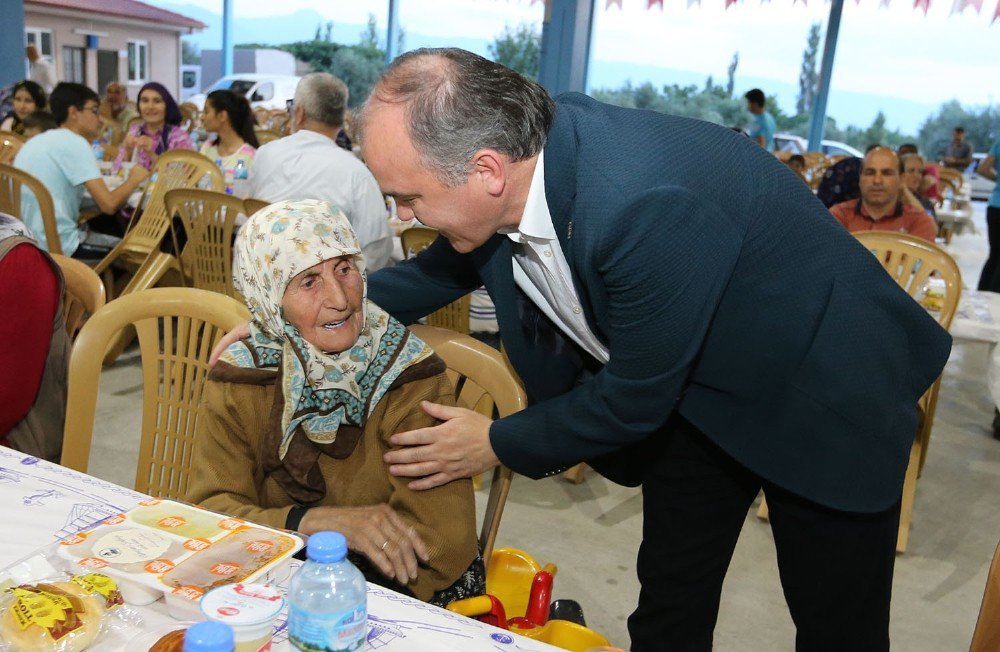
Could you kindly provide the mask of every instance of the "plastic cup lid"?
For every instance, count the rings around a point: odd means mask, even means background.
[[[203,597],[200,604],[203,614],[210,620],[226,623],[234,627],[251,626],[274,620],[284,606],[285,601],[280,591],[268,584],[250,584],[236,583],[222,586],[212,590]]]

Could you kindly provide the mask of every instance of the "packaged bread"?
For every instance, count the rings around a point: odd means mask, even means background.
[[[186,628],[179,628],[163,636],[155,642],[148,652],[182,652],[186,632]]]
[[[163,575],[161,581],[168,586],[175,589],[186,587],[203,593],[218,586],[243,581],[276,560],[287,556],[300,542],[293,537],[270,530],[252,527],[243,527],[209,547],[194,554]]]
[[[10,595],[0,620],[0,631],[11,652],[78,652],[86,649],[101,632],[101,623],[105,613],[105,601],[98,594],[89,592],[73,581],[60,581],[48,583],[23,584],[9,590]]]

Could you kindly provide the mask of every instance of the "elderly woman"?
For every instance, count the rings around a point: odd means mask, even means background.
[[[123,161],[134,161],[142,167],[148,170],[153,167],[160,155],[169,150],[182,149],[194,150],[195,146],[187,132],[180,125],[183,118],[177,103],[167,89],[157,82],[149,82],[139,90],[137,105],[142,122],[131,127],[124,138],[114,163],[114,169],[118,169]]]
[[[470,481],[460,480],[429,491],[410,491],[405,480],[390,475],[383,459],[392,434],[435,424],[421,408],[421,401],[451,402],[452,391],[442,360],[423,342],[366,297],[367,283],[361,247],[345,215],[322,201],[306,200],[274,203],[251,216],[236,241],[234,279],[251,312],[250,336],[228,347],[210,374],[204,393],[205,412],[200,422],[188,499],[205,507],[276,527],[282,527],[308,534],[323,530],[341,531],[367,579],[440,605],[484,592],[484,573],[475,538],[475,508]]]

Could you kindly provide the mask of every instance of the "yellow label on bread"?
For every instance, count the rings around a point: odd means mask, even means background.
[[[64,628],[68,613],[73,614],[74,608],[72,603],[67,596],[34,589],[19,588],[12,589],[17,601],[11,606],[12,613],[21,631],[25,630],[33,624],[48,630],[52,634],[54,630],[61,630],[58,636],[53,635],[53,639],[57,640],[72,630]]]
[[[105,601],[105,607],[109,609],[115,606],[123,604],[123,599],[115,581],[106,575],[92,573],[87,575],[75,576],[70,580],[79,586],[88,593],[94,593],[103,597]]]

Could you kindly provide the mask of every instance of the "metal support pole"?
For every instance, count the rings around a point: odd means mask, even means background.
[[[397,0],[389,0],[388,7],[388,19],[385,54],[385,65],[388,66],[395,57],[399,54],[398,49],[399,30],[398,15],[398,4]]]
[[[542,32],[539,77],[538,81],[553,95],[567,91],[584,92],[586,85],[594,10],[594,0],[547,0]]]
[[[23,0],[1,0],[0,5],[0,21],[4,36],[0,40],[0,87],[9,85],[24,78],[26,69],[25,40],[25,21]]]
[[[233,53],[232,30],[233,15],[232,0],[223,0],[222,35],[222,75],[225,76],[233,74]]]
[[[843,6],[843,0],[832,0],[824,45],[819,84],[819,90],[812,111],[808,142],[808,150],[819,152],[825,129],[826,110],[829,93],[834,60]]]

